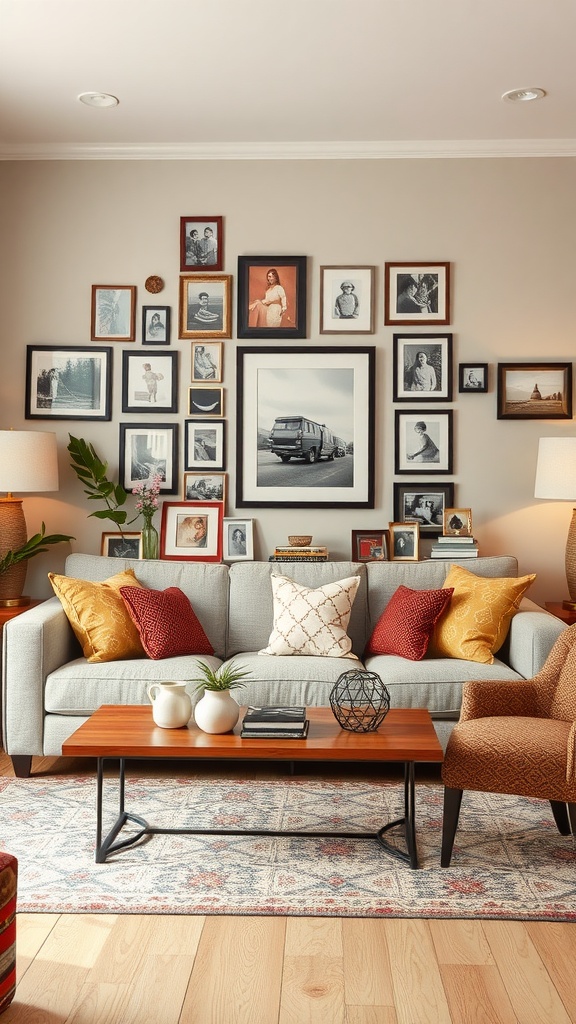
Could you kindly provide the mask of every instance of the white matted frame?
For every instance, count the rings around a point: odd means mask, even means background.
[[[453,336],[449,334],[393,334],[393,401],[402,402],[412,402],[419,400],[428,402],[452,400],[452,348]]]
[[[395,410],[395,474],[413,474],[452,473],[453,458],[452,439],[453,410],[421,409],[417,410]]]
[[[224,561],[254,560],[253,538],[253,519],[223,518],[223,557]]]
[[[184,420],[185,438],[185,451],[184,470],[198,469],[209,472],[215,470],[223,471],[226,467],[226,421],[222,420]]]
[[[375,268],[371,266],[321,266],[320,271],[320,334],[353,333],[351,334],[369,334],[374,332],[374,290]]]
[[[225,505],[226,497],[226,473],[213,473],[202,471],[184,472],[183,483],[183,492],[182,497],[184,501],[222,501]]]
[[[385,265],[385,325],[412,325],[431,324],[446,325],[450,323],[450,264],[446,262],[440,263],[418,262],[394,263],[388,261]]]
[[[163,481],[160,488],[161,494],[173,494],[178,493],[177,467],[178,463],[178,423],[151,425],[147,423],[120,423],[120,438],[119,467],[120,481],[125,490],[130,491],[139,483],[151,480],[155,474],[159,474]]]
[[[223,502],[181,502],[164,502],[162,508],[161,534],[160,543],[161,558],[169,560],[186,560],[208,562],[220,562],[222,558],[222,536]]]
[[[112,378],[112,347],[100,348],[80,346],[63,347],[47,345],[28,345],[26,351],[26,382],[25,419],[40,419],[111,420]]]
[[[218,341],[191,342],[191,379],[193,383],[218,382],[223,381],[223,343]]]

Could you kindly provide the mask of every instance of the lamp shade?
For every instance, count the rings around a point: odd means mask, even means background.
[[[56,434],[52,432],[36,431],[0,430],[0,491],[11,493],[57,491],[59,486],[58,475],[57,450]]]
[[[539,498],[572,501],[576,500],[576,437],[541,437],[539,443],[534,495]]]

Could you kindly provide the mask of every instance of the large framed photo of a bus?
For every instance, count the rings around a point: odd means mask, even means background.
[[[290,507],[295,508],[374,508],[374,483],[375,347],[259,347],[237,348],[237,447],[236,508]]]

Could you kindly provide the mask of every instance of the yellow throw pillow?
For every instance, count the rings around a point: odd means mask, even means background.
[[[120,588],[124,586],[141,587],[132,569],[127,569],[101,583],[82,580],[52,573],[47,574],[55,593],[61,601],[64,611],[88,661],[93,662],[104,662],[145,656],[138,631],[120,594]]]
[[[518,609],[522,597],[535,578],[535,574],[514,578],[502,578],[480,577],[460,566],[452,564],[442,588],[453,588],[452,598],[446,610],[437,621],[427,656],[458,658],[492,665],[495,654],[505,641],[512,618]]]

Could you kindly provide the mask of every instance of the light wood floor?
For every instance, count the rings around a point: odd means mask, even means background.
[[[311,918],[21,914],[17,915],[18,985],[15,1001],[1,1018],[4,1024],[288,1024],[576,1024],[576,925],[547,923]],[[34,771],[70,771],[63,759],[34,759]],[[9,759],[0,752],[0,775],[12,775]]]

